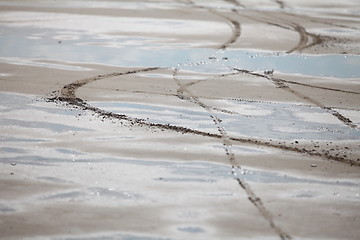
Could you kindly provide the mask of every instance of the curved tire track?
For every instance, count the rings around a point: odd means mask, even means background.
[[[79,80],[70,84],[66,85],[53,97],[48,99],[50,101],[59,101],[64,102],[72,106],[77,107],[83,110],[91,111],[105,118],[109,118],[128,121],[132,124],[136,124],[142,126],[146,126],[153,128],[193,134],[208,137],[215,138],[221,140],[223,146],[228,160],[232,167],[232,173],[239,185],[246,193],[250,202],[256,207],[259,212],[269,223],[272,228],[278,235],[282,239],[291,239],[290,235],[288,234],[275,224],[273,217],[263,204],[260,198],[256,196],[256,195],[249,185],[243,180],[236,176],[236,169],[242,167],[237,164],[234,153],[231,151],[232,141],[246,143],[255,144],[261,146],[271,147],[293,152],[304,153],[315,156],[323,157],[344,162],[347,162],[346,159],[335,158],[332,156],[323,155],[294,147],[289,147],[282,145],[276,145],[273,143],[247,138],[235,138],[228,135],[225,129],[222,125],[222,120],[212,113],[212,108],[201,101],[193,94],[189,90],[187,85],[183,84],[177,79],[178,69],[175,69],[173,75],[176,82],[181,90],[178,92],[183,95],[187,95],[187,99],[191,99],[194,103],[208,111],[210,116],[218,130],[219,134],[213,134],[175,125],[151,123],[143,119],[133,118],[123,114],[118,114],[100,109],[92,106],[76,96],[76,91],[80,88],[90,83],[108,78],[157,70],[161,68],[154,67],[156,68],[146,68],[123,72],[119,72],[101,75],[96,76]]]
[[[294,22],[289,22],[284,20],[277,16],[274,16],[270,13],[263,13],[263,11],[261,15],[266,16],[271,18],[271,20],[261,19],[260,17],[256,17],[247,15],[242,15],[247,18],[255,21],[260,22],[273,26],[277,27],[298,33],[299,37],[299,41],[296,46],[289,50],[285,52],[287,53],[291,53],[296,51],[300,52],[308,48],[310,48],[317,45],[322,44],[328,39],[330,39],[330,37],[325,37],[320,35],[307,32],[305,28],[299,24],[298,24]]]
[[[76,91],[87,84],[104,79],[117,76],[125,76],[131,74],[156,70],[162,68],[144,68],[125,72],[118,72],[102,75],[97,75],[93,77],[82,79],[66,85],[62,87],[59,91],[54,91],[52,96],[49,97],[45,100],[52,102],[62,102],[67,104],[71,107],[76,107],[86,111],[90,111],[102,117],[126,121],[141,126],[145,126],[152,128],[173,131],[179,132],[185,134],[191,134],[218,139],[222,138],[220,134],[215,134],[180,126],[168,124],[151,123],[144,119],[133,118],[124,114],[118,114],[100,109],[92,106],[76,96]],[[288,146],[278,143],[265,141],[254,138],[248,138],[230,137],[231,141],[248,144],[253,144],[259,146],[268,147],[285,151],[293,152],[321,158],[346,163],[352,165],[360,166],[360,162],[346,158],[332,155],[327,152],[323,153],[315,152],[302,148],[292,146]],[[268,76],[257,73],[254,73],[247,70],[234,69],[237,71],[255,76],[268,78]]]
[[[232,33],[232,34],[227,41],[221,44],[218,48],[223,50],[227,48],[239,40],[241,33],[241,26],[240,22],[235,19],[225,15],[219,12],[212,8],[196,4],[194,1],[190,0],[178,0],[176,1],[186,5],[190,7],[192,7],[205,10],[211,13],[212,14],[224,19],[229,25],[231,27]],[[237,1],[235,0],[230,0],[226,2],[229,2],[238,7],[242,7],[244,6]],[[232,10],[233,13],[238,14],[237,10],[234,7]]]

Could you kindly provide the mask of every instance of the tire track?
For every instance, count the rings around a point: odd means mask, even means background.
[[[301,83],[293,81],[287,80],[276,78],[276,81],[286,83],[297,85],[305,86],[307,87],[320,89],[325,90],[337,92],[341,92],[344,93],[360,95],[360,92],[356,92],[347,90],[343,90],[334,88],[323,87],[309,84]]]
[[[309,97],[291,88],[287,85],[285,83],[297,84],[300,85],[312,88],[314,87],[313,85],[297,83],[292,81],[289,81],[273,77],[271,74],[266,75],[245,70],[234,68],[234,70],[237,70],[244,73],[255,76],[265,78],[273,82],[277,87],[289,92],[290,93],[297,96],[314,105],[315,105],[324,110],[335,117],[339,120],[345,125],[351,128],[358,129],[359,129],[357,125],[353,123],[351,119],[347,118],[341,114],[337,111],[330,107],[328,107],[312,98]],[[321,87],[316,87],[324,90],[335,91],[354,94],[360,94],[360,93],[355,92],[329,88]]]
[[[282,240],[291,239],[291,236],[282,229],[277,225],[275,224],[274,219],[271,213],[267,209],[264,205],[259,197],[257,196],[248,183],[237,176],[236,169],[241,169],[241,167],[236,161],[235,155],[232,150],[232,146],[231,139],[228,134],[226,130],[222,125],[222,120],[217,116],[213,114],[211,110],[212,108],[203,102],[188,89],[186,85],[182,84],[180,80],[177,78],[179,69],[175,69],[173,73],[173,79],[177,84],[183,95],[186,94],[191,101],[208,112],[210,117],[213,121],[217,129],[220,134],[223,147],[228,160],[232,167],[232,174],[234,178],[238,183],[240,187],[244,190],[247,195],[248,199],[254,206],[277,234]]]
[[[217,16],[225,20],[229,25],[232,31],[232,34],[227,41],[221,44],[218,48],[224,50],[236,42],[237,42],[240,37],[241,33],[241,26],[240,22],[235,19],[225,15],[219,12],[212,8],[201,5],[196,4],[194,1],[190,0],[177,0],[177,2],[187,5],[190,7],[206,10],[212,14]],[[224,0],[224,1],[229,2],[238,7],[242,7],[244,6],[237,1],[235,0],[230,0],[228,1]],[[238,14],[237,10],[234,8],[230,10],[234,13]]]
[[[355,27],[344,25],[339,23],[329,22],[321,18],[312,16],[304,13],[301,13],[303,14],[299,16],[298,14],[290,12],[284,12],[283,14],[287,15],[289,17],[303,18],[306,17],[311,22],[318,23],[330,26],[337,27],[354,30],[360,30],[360,28],[359,27]]]
[[[211,138],[220,139],[221,135],[206,132],[185,127],[168,124],[153,123],[143,119],[135,118],[122,114],[118,114],[100,109],[92,106],[85,101],[76,96],[76,90],[90,83],[111,77],[122,76],[161,69],[167,69],[155,67],[153,68],[143,68],[125,72],[118,72],[91,77],[79,80],[64,86],[59,90],[52,93],[52,95],[45,99],[47,102],[63,103],[67,104],[71,107],[79,108],[85,111],[90,111],[105,119],[107,118],[128,121],[131,125],[146,126],[150,128],[164,130],[173,131],[185,134],[192,134]],[[236,137],[230,137],[230,140],[235,142],[249,144],[277,149],[285,151],[303,154],[329,160],[332,160],[356,166],[360,166],[360,161],[353,160],[348,158],[337,155],[333,155],[328,151],[316,152],[299,147],[283,145],[286,143],[278,143],[266,141],[254,138]],[[235,71],[255,76],[266,78],[270,80],[268,76],[246,70],[234,68]]]
[[[332,36],[331,36],[316,34],[307,32],[306,29],[299,25],[299,26],[304,28],[298,31],[304,32],[305,31],[308,36],[312,41],[303,49],[298,50],[296,49],[293,51],[301,51],[305,49],[310,48],[314,46],[322,44],[323,45],[326,43],[332,44],[337,43],[345,43],[352,40],[346,37]],[[344,29],[359,30],[360,28],[356,27],[348,26],[341,24],[334,23],[330,23],[320,18],[318,18],[308,15],[303,15],[299,16],[298,14],[288,12],[284,12],[284,14],[288,17],[302,18],[306,17],[310,22],[314,23],[318,23],[334,27],[339,27]],[[342,54],[346,53],[347,52],[342,52]],[[299,32],[299,34],[303,34],[301,33]],[[283,18],[282,21],[284,21]]]
[[[292,24],[292,28],[299,34],[300,38],[298,45],[296,46],[292,49],[286,52],[287,53],[291,53],[295,51],[299,51],[300,52],[304,50],[305,49],[310,48],[316,45],[322,44],[325,40],[325,37],[320,36],[320,35],[309,33],[308,33],[304,27],[296,23],[290,23]]]
[[[197,104],[191,97],[185,95],[184,92],[187,91],[188,88],[192,86],[208,80],[222,78],[222,77],[231,76],[239,74],[239,72],[233,72],[229,73],[223,74],[218,75],[204,79],[194,81],[179,85],[180,81],[179,84],[177,81],[177,83],[179,87],[175,96],[182,100],[186,100],[194,103]],[[226,109],[210,106],[208,106],[210,109],[215,111],[227,114],[244,116],[249,117],[251,116],[249,115],[241,114],[234,111],[230,111]]]
[[[272,215],[266,208],[259,197],[254,192],[248,184],[237,176],[236,172],[241,166],[237,164],[235,155],[232,151],[232,141],[247,143],[270,147],[278,148],[284,150],[302,153],[306,153],[310,155],[323,157],[322,155],[303,149],[301,150],[295,147],[289,147],[282,145],[277,146],[273,143],[252,139],[230,137],[222,125],[222,120],[212,113],[212,108],[198,99],[187,87],[192,85],[183,85],[177,77],[179,69],[175,69],[173,73],[173,77],[181,90],[179,93],[186,95],[197,105],[207,110],[219,133],[217,134],[213,134],[191,129],[184,127],[167,124],[158,124],[149,122],[143,119],[132,118],[123,114],[118,114],[110,112],[91,106],[81,99],[76,97],[76,90],[90,83],[104,79],[113,77],[130,75],[142,72],[153,71],[162,68],[145,68],[124,72],[120,72],[101,75],[83,79],[64,86],[58,93],[58,96],[49,99],[49,101],[61,101],[82,109],[94,112],[100,116],[120,120],[126,120],[132,124],[136,124],[142,126],[147,126],[151,128],[161,129],[193,134],[215,138],[221,140],[223,146],[228,160],[231,165],[234,178],[242,189],[246,192],[249,200],[269,224],[274,231],[276,232],[280,239],[291,239],[291,236],[285,232],[278,226],[275,223]],[[334,157],[325,155],[330,159]]]
[[[291,88],[282,81],[280,81],[276,78],[270,78],[274,83],[277,86],[303,99],[308,102],[313,104],[324,110],[335,117],[339,120],[345,125],[351,128],[358,129],[358,128],[357,124],[353,123],[352,120],[344,116],[337,111],[330,107],[328,107],[312,98],[305,95]]]
[[[265,207],[263,203],[260,198],[257,197],[246,182],[241,180],[240,178],[235,178],[238,182],[238,183],[244,190],[247,193],[249,201],[257,208],[264,218],[268,221],[270,225],[275,231],[277,233],[281,240],[288,240],[292,239],[292,237],[277,226],[273,220],[273,216],[272,215]]]
[[[178,79],[179,69],[174,69],[173,74],[173,78],[178,86],[176,96],[181,99],[189,101],[206,110],[213,122],[218,132],[217,134],[210,133],[176,125],[152,123],[144,119],[136,118],[122,114],[118,114],[92,106],[80,98],[76,97],[76,91],[90,83],[113,77],[118,77],[161,69],[169,69],[167,68],[152,67],[154,68],[143,68],[125,72],[118,72],[96,76],[79,80],[64,86],[58,92],[54,92],[55,96],[47,99],[50,101],[58,101],[63,102],[86,111],[90,111],[103,117],[127,121],[131,124],[135,124],[141,126],[146,126],[155,129],[159,129],[191,134],[219,139],[223,146],[225,153],[227,159],[231,165],[233,177],[246,194],[249,200],[276,233],[280,239],[292,239],[290,235],[277,225],[272,214],[265,206],[261,199],[257,196],[248,183],[237,176],[237,170],[242,168],[237,162],[236,156],[232,150],[233,142],[253,144],[259,146],[269,147],[286,151],[300,153],[350,164],[360,166],[360,162],[356,162],[352,160],[331,155],[327,153],[320,153],[311,151],[304,148],[290,147],[283,144],[276,145],[275,143],[268,142],[252,138],[236,138],[229,135],[222,123],[222,119],[215,115],[214,111],[230,114],[236,114],[238,113],[208,105],[201,100],[188,89],[193,86],[206,80],[198,80],[184,84]],[[352,128],[357,128],[356,124],[336,111],[305,95],[289,87],[288,84],[294,84],[331,91],[336,91],[354,94],[360,94],[355,92],[316,86],[275,78],[271,75],[267,74],[264,75],[249,71],[234,68],[237,72],[215,76],[214,78],[218,78],[241,73],[244,73],[259,77],[265,78],[272,81],[276,86],[302,98],[307,101],[327,111],[346,125]],[[288,53],[296,51],[300,52],[306,49],[325,42],[326,37],[310,33],[302,26],[296,23],[292,23],[285,25],[265,21],[265,23],[293,31],[296,31],[299,35],[299,43],[293,48],[286,52]],[[234,16],[230,17],[219,12],[212,8],[197,5],[191,0],[178,1],[207,11],[224,19],[231,26],[232,34],[228,40],[221,45],[218,49],[226,49],[238,41],[241,34],[241,24]],[[237,7],[245,7],[236,0],[223,0],[232,4]],[[275,0],[281,9],[285,8],[284,2]],[[231,14],[240,15],[239,11],[233,7]]]
[[[112,77],[121,76],[156,70],[162,68],[144,68],[125,72],[118,72],[102,75],[97,75],[93,77],[82,79],[66,85],[59,90],[52,93],[53,94],[44,100],[49,102],[62,103],[68,104],[68,106],[78,108],[82,110],[92,112],[105,119],[112,119],[129,122],[132,125],[145,126],[154,129],[173,131],[185,134],[192,134],[205,137],[220,139],[221,135],[202,131],[180,126],[168,124],[153,123],[143,119],[135,118],[122,114],[118,114],[100,109],[92,106],[85,101],[76,96],[76,90],[84,86],[89,83]],[[303,154],[324,159],[337,161],[351,165],[360,166],[360,162],[344,157],[330,154],[330,151],[316,152],[299,147],[293,146],[286,146],[285,143],[278,143],[266,141],[254,138],[236,137],[230,137],[230,140],[235,142],[278,149],[285,151]],[[251,72],[247,70],[234,69],[240,72],[260,77],[268,78],[267,76],[260,74]]]
[[[306,95],[296,91],[288,86],[283,83],[285,82],[281,82],[279,81],[275,78],[271,79],[274,83],[277,86],[303,99],[308,102],[313,104],[326,111],[330,114],[337,118],[339,120],[345,125],[351,128],[358,129],[358,126],[354,123],[348,118],[344,116],[337,111],[330,107],[328,107],[319,102],[314,99],[307,96]]]
[[[238,1],[236,0],[222,0],[229,3],[230,3],[235,6],[238,7],[245,8],[245,6]]]
[[[218,48],[223,50],[227,48],[236,42],[237,42],[240,37],[241,33],[241,27],[240,22],[239,22],[228,17],[224,16],[220,14],[215,14],[221,16],[224,18],[231,24],[232,28],[232,36],[223,44]],[[236,12],[238,11],[234,10],[235,13],[238,13]]]
[[[267,15],[274,19],[274,18],[279,20],[287,25],[288,26],[283,26],[280,24],[276,26],[282,27],[285,29],[293,30],[299,34],[299,41],[297,45],[293,48],[287,51],[286,53],[291,53],[296,51],[300,52],[311,47],[322,44],[327,40],[331,39],[331,37],[328,37],[322,36],[318,34],[309,33],[303,26],[297,23],[293,22],[289,22],[277,16],[275,16],[271,13],[267,13]]]
[[[310,48],[317,45],[323,44],[326,40],[331,39],[331,37],[325,37],[320,35],[307,32],[305,28],[299,24],[292,22],[285,21],[276,15],[275,18],[272,14],[268,13],[261,12],[262,14],[260,15],[265,15],[271,18],[271,20],[261,19],[258,17],[251,16],[243,14],[242,16],[255,21],[265,23],[265,24],[273,26],[292,31],[297,32],[299,36],[299,42],[291,49],[285,52],[289,54],[296,51],[300,52],[308,48]],[[281,23],[278,23],[279,20],[281,20]]]
[[[274,0],[276,4],[278,4],[280,8],[280,9],[284,9],[288,6],[283,2],[285,1],[278,0]]]

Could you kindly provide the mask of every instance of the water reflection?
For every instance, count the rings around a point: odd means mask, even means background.
[[[162,38],[123,36],[115,36],[100,34],[95,35],[82,31],[76,31],[17,27],[19,28],[11,28],[3,26],[0,41],[1,48],[0,53],[0,61],[20,64],[22,58],[22,64],[35,64],[46,67],[60,67],[71,70],[88,70],[69,66],[60,66],[31,61],[31,59],[36,59],[94,63],[118,66],[141,66],[180,67],[184,69],[195,69],[199,72],[228,72],[234,68],[245,69],[252,71],[274,70],[279,72],[286,73],[329,77],[352,78],[360,77],[360,56],[350,55],[304,55],[262,52],[249,50],[229,49],[224,51],[202,48],[196,48],[196,45],[187,43],[183,46]],[[202,41],[199,46],[205,45]]]
[[[306,105],[300,105],[284,103],[250,102],[240,102],[233,100],[222,100],[228,108],[239,114],[228,114],[220,112],[215,114],[222,120],[222,124],[231,136],[243,136],[259,138],[288,140],[297,139],[301,133],[301,139],[314,140],[336,140],[340,139],[345,140],[356,140],[360,138],[360,131],[349,128],[320,108]],[[147,119],[151,123],[170,124],[205,131],[217,133],[217,129],[210,117],[208,112],[201,108],[184,108],[179,105],[178,107],[135,103],[115,102],[91,102],[92,105],[105,110],[142,119]],[[315,120],[312,116],[316,116]]]
[[[108,199],[115,200],[135,200],[143,198],[143,196],[139,194],[130,192],[128,191],[120,191],[112,189],[105,188],[99,187],[91,187],[82,190],[58,193],[54,193],[50,195],[44,197],[43,196],[41,200],[55,200],[78,201],[84,201],[91,198],[94,200],[93,198],[99,198],[95,200],[99,200],[103,199],[103,201],[110,200]]]
[[[34,121],[29,121],[17,120],[13,119],[1,118],[0,121],[0,127],[7,127],[28,128],[26,129],[32,128],[46,130],[54,132],[59,132],[80,131],[92,131],[91,129],[85,128],[76,127],[64,124],[52,123],[48,122]]]
[[[125,9],[129,10],[144,9],[170,9],[180,5],[176,3],[177,2],[164,4],[159,4],[155,2],[133,1],[108,1],[86,0],[63,0],[58,2],[56,1],[37,1],[36,5],[40,7],[62,8],[66,7],[67,8],[93,8],[97,9],[101,8],[112,9]],[[11,1],[1,1],[0,6],[14,6],[31,7],[35,6],[31,3],[28,3],[28,1]]]
[[[145,236],[137,235],[136,235],[116,234],[103,234],[105,235],[95,236],[89,236],[69,237],[55,237],[50,239],[55,240],[170,240],[174,238],[166,238],[149,236],[143,235]]]

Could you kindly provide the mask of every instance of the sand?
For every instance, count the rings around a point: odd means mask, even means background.
[[[0,1],[0,194],[0,239],[358,239],[360,218],[360,63],[359,4],[356,0],[338,1],[276,1],[266,0],[246,1],[160,1],[26,1]]]

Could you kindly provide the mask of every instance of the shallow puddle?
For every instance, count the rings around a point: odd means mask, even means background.
[[[44,7],[61,8],[65,7],[72,8],[82,8],[86,5],[86,8],[96,8],[115,9],[119,9],[136,10],[140,8],[153,9],[169,9],[174,8],[171,6],[175,6],[179,5],[176,2],[172,3],[163,4],[159,4],[155,2],[148,2],[138,1],[134,2],[128,1],[107,1],[85,0],[62,0],[61,2],[47,1],[36,1],[36,6]],[[31,4],[28,4],[27,1],[1,1],[0,6],[20,6],[25,7],[23,6],[31,7],[35,5]]]
[[[39,60],[52,60],[70,62],[92,63],[117,66],[170,67],[201,72],[214,72],[221,73],[231,71],[235,68],[251,71],[274,71],[282,73],[326,77],[349,78],[360,78],[360,56],[352,55],[302,55],[235,49],[219,50],[200,48],[193,44],[180,45],[164,39],[138,36],[112,36],[101,34],[93,34],[81,31],[45,29],[26,27],[11,28],[3,26],[0,33],[0,45],[4,47],[0,48],[0,61],[6,63],[38,66],[68,70],[89,70],[89,69],[66,65],[46,63]]]
[[[166,237],[167,238],[149,236],[143,235],[134,235],[118,234],[114,234],[108,233],[110,234],[105,234],[98,236],[90,236],[70,237],[55,237],[50,239],[53,240],[171,240],[176,238],[172,238]]]
[[[228,165],[194,161],[189,162],[169,161],[160,161],[117,158],[91,154],[69,147],[49,148],[45,145],[52,142],[62,135],[70,135],[92,132],[98,127],[96,121],[85,128],[80,128],[79,125],[83,125],[78,118],[78,110],[68,111],[56,106],[52,103],[37,102],[30,96],[6,93],[0,93],[4,110],[1,114],[0,129],[6,129],[10,127],[22,128],[27,137],[14,137],[5,132],[1,139],[1,163],[10,164],[54,166],[56,169],[56,164],[96,163],[107,162],[116,163],[122,165],[145,166],[155,172],[160,168],[166,171],[166,176],[162,176],[152,179],[156,181],[171,182],[198,182],[211,184],[221,179],[231,179],[235,177],[251,182],[268,183],[311,183],[341,186],[358,186],[358,183],[346,182],[342,183],[301,178],[274,172],[243,168],[233,169]],[[298,136],[298,131],[302,128],[302,138],[314,139],[314,137],[331,140],[340,138],[346,140],[359,139],[359,131],[350,132],[348,129],[341,132],[338,125],[327,124],[327,131],[320,131],[317,123],[305,122],[294,116],[293,112],[299,111],[295,108],[301,108],[301,111],[317,112],[322,110],[306,106],[283,104],[229,101],[241,108],[253,111],[252,117],[227,114],[220,114],[224,125],[231,135],[248,135],[254,137],[263,137],[268,138],[277,136],[281,139],[290,139]],[[154,123],[172,124],[192,128],[213,131],[217,131],[213,122],[209,117],[208,113],[194,110],[174,107],[158,106],[129,103],[100,103],[92,102],[94,106],[117,113],[128,114],[133,117],[145,118]],[[52,198],[81,198],[93,192],[106,196],[110,194],[114,197],[124,197],[123,193],[117,193],[102,189],[85,189],[84,192],[70,192],[60,196],[53,195]],[[140,138],[133,136],[122,136],[111,129],[115,127],[112,122],[105,123],[113,133],[103,132],[110,135],[93,136],[90,142],[117,141],[130,139],[135,140]],[[249,147],[233,146],[232,150],[244,154],[266,154],[266,150]],[[286,126],[294,124],[292,131],[285,132],[275,128],[282,120]],[[29,109],[38,113],[27,120],[23,119],[22,112]],[[222,152],[223,145],[212,144],[206,147]],[[67,119],[68,125],[58,124],[59,118]],[[52,181],[52,176],[43,176],[42,179]],[[292,117],[291,124],[287,121],[285,116]],[[261,129],[254,130],[258,125],[264,125]],[[45,116],[48,121],[41,120]],[[332,132],[331,128],[338,129]],[[257,117],[255,113],[261,113]]]
[[[324,110],[313,106],[282,103],[252,102],[241,102],[234,100],[221,100],[229,107],[228,112],[234,111],[233,115],[220,112],[216,113],[211,113],[222,120],[222,125],[232,137],[237,137],[241,136],[270,139],[290,140],[299,138],[299,133],[301,133],[301,139],[308,140],[356,140],[360,138],[360,132],[356,129],[352,129],[344,125],[337,119]],[[111,102],[90,102],[91,105],[107,111],[147,120],[152,123],[168,124],[216,133],[218,131],[210,115],[210,113],[201,108],[195,108],[191,109],[187,108],[135,103]]]

